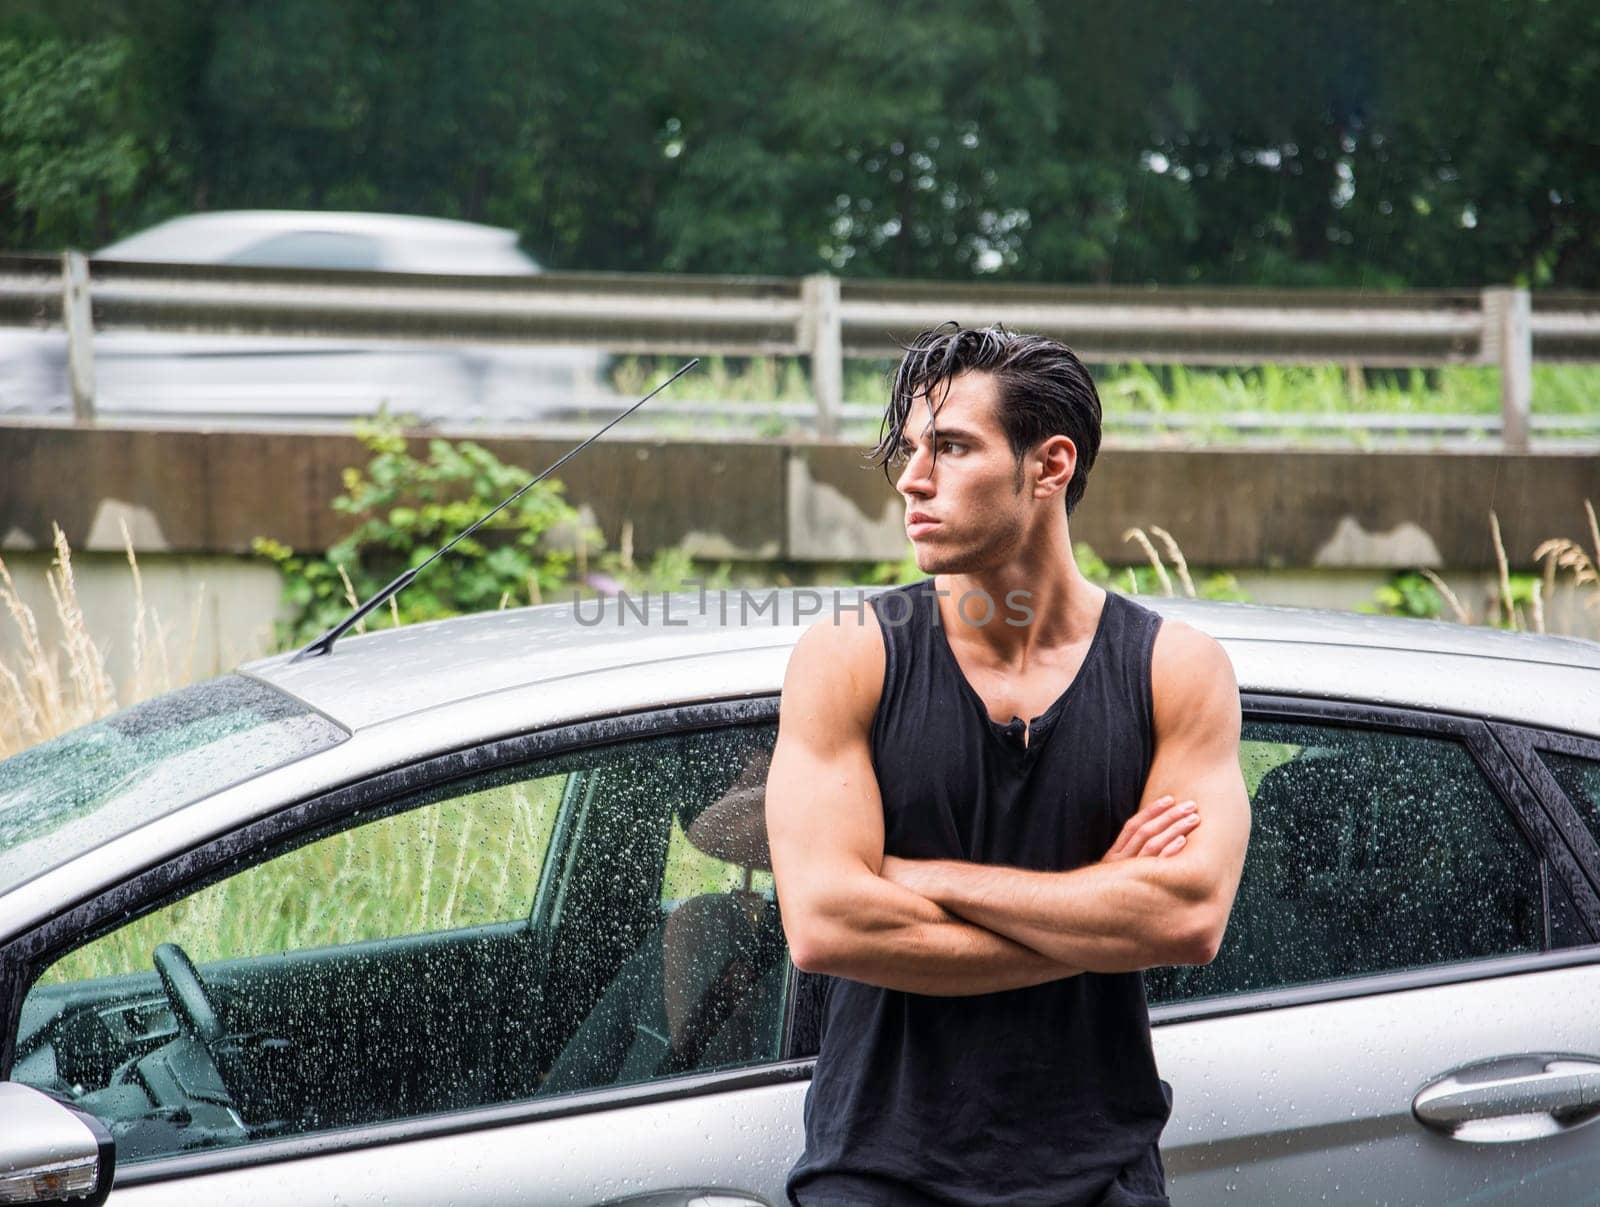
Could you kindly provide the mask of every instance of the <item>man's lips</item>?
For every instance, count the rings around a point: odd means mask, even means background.
[[[906,531],[912,539],[931,531],[939,525],[939,521],[925,513],[917,512],[910,512],[906,518]]]

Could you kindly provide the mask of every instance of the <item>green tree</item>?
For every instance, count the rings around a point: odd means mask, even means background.
[[[535,256],[556,268],[1034,280],[1055,282],[1474,286],[1505,281],[1588,289],[1600,283],[1600,169],[1589,116],[1600,107],[1600,9],[1584,0],[1132,0],[1120,5],[863,0],[681,0],[668,6],[609,0],[506,0],[223,3],[218,0],[13,0],[0,14],[5,87],[0,135],[0,240],[5,246],[87,244],[184,210],[249,206],[376,209],[455,216],[515,227]]]
[[[92,245],[108,236],[114,217],[158,177],[161,147],[119,120],[130,90],[127,66],[134,49],[125,39],[109,38],[76,45],[50,40],[29,43],[6,37],[0,40],[0,218],[13,246],[31,249]]]

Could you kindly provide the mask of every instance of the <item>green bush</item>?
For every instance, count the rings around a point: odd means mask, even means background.
[[[506,464],[472,441],[429,440],[425,459],[412,454],[397,419],[382,415],[356,425],[356,435],[371,455],[365,468],[343,470],[344,491],[329,503],[333,510],[352,519],[354,527],[322,555],[301,553],[272,538],[257,537],[252,548],[279,568],[289,615],[276,634],[280,649],[306,643],[331,628],[405,569],[414,567],[528,481],[530,471]],[[561,482],[547,478],[434,564],[386,606],[371,614],[358,631],[582,595],[682,590],[688,580],[703,581],[708,589],[727,588],[732,577],[728,563],[701,569],[690,554],[676,547],[657,551],[647,565],[637,566],[628,550],[606,551],[601,535],[566,500]]]
[[[425,459],[412,454],[396,420],[384,416],[357,425],[357,436],[371,455],[365,469],[345,468],[342,493],[330,502],[334,511],[351,518],[355,526],[323,555],[302,554],[271,538],[257,538],[254,550],[277,565],[283,576],[283,597],[292,615],[278,630],[281,644],[306,642],[337,623],[352,609],[352,598],[365,601],[406,568],[415,566],[521,486],[533,475],[520,467],[506,465],[478,443],[430,439]],[[548,479],[533,488],[434,565],[367,623],[376,628],[543,600],[570,583],[580,541],[596,548],[600,540],[565,500],[561,483]]]
[[[1446,603],[1438,589],[1424,576],[1415,572],[1402,572],[1393,576],[1390,581],[1375,590],[1373,600],[1359,610],[1364,612],[1426,619],[1438,619],[1444,614]]]

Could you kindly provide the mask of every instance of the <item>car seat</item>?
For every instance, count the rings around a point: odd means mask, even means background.
[[[702,894],[682,902],[637,944],[553,1062],[537,1093],[552,1094],[605,1085],[637,1082],[692,1069],[746,1061],[775,1045],[786,978],[785,946],[776,900],[749,888],[754,872],[771,870],[763,814],[765,778],[770,756],[764,748],[749,753],[734,784],[704,807],[705,796],[679,805],[679,818],[692,845],[711,857],[745,868],[745,888],[723,893]]]

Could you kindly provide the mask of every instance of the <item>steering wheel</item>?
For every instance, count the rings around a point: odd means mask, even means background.
[[[153,961],[172,1009],[181,1029],[208,1049],[225,1035],[222,1023],[208,992],[189,956],[175,943],[163,943],[154,948]]]

